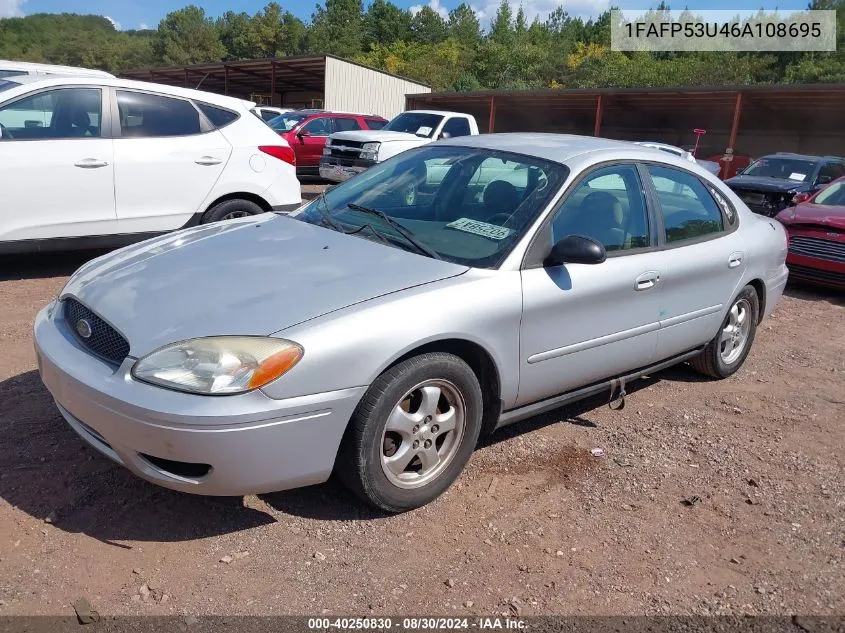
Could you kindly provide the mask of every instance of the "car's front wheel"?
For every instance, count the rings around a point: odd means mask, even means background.
[[[734,300],[716,336],[712,339],[701,353],[690,361],[691,366],[701,373],[716,378],[725,378],[736,372],[744,362],[750,351],[754,339],[759,318],[759,299],[755,288],[749,285],[744,288]]]
[[[425,505],[443,493],[460,474],[472,454],[480,433],[482,417],[482,395],[478,380],[470,367],[458,357],[444,353],[427,353],[406,360],[389,369],[373,382],[353,415],[343,441],[337,463],[337,472],[344,484],[368,502],[388,512],[401,512]]]

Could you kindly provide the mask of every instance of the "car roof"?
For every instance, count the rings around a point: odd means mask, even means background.
[[[240,99],[203,91],[160,84],[110,77],[102,77],[59,75],[42,76],[34,75],[8,77],[8,81],[31,87],[42,88],[57,87],[70,85],[89,86],[102,86],[140,90],[202,101],[214,105],[231,108],[254,107],[254,103]]]
[[[106,77],[114,77],[113,74],[101,70],[70,66],[39,63],[9,60],[0,60],[0,69],[31,72],[51,73],[55,74]]]
[[[547,133],[501,133],[493,134],[471,135],[451,138],[437,143],[512,152],[562,163],[578,155],[599,150],[637,150],[647,157],[654,157],[658,150],[637,145],[631,142],[594,137]],[[660,156],[664,156],[670,161],[678,158],[671,154],[660,152]]]
[[[789,152],[776,152],[778,153],[764,155],[760,158],[787,158],[814,161],[834,161],[841,162],[845,159],[835,156],[827,156],[811,155]]]
[[[449,116],[460,116],[465,117],[470,116],[465,113],[449,111],[439,110],[430,110],[416,109],[404,112],[401,114],[408,113],[417,113],[438,115]]]

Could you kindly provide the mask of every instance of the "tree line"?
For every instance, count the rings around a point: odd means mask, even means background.
[[[461,3],[444,17],[427,5],[413,13],[385,0],[329,0],[317,5],[309,23],[303,21],[275,1],[254,14],[230,11],[214,19],[193,4],[167,14],[156,29],[118,31],[106,17],[74,14],[39,14],[0,20],[0,58],[98,68],[117,73],[132,68],[324,53],[341,56],[431,85],[436,90],[627,87],[845,82],[845,0],[813,0],[809,8],[837,10],[838,51],[822,53],[626,53],[610,50],[610,12],[589,19],[570,16],[562,5],[545,18],[529,21],[521,7],[514,12],[507,0],[503,0],[488,26],[484,29],[468,3]]]

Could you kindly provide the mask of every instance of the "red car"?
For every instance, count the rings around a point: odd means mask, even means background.
[[[279,115],[266,123],[286,140],[295,153],[297,175],[319,175],[319,163],[328,137],[335,132],[373,129],[381,129],[388,121],[380,116],[330,112],[322,110],[297,110]]]
[[[845,288],[845,177],[841,177],[803,201],[780,212],[776,217],[786,227],[788,235],[788,251],[787,262],[791,277],[833,287]]]

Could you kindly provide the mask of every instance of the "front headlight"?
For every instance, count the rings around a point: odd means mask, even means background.
[[[159,386],[191,393],[213,395],[227,395],[246,392],[259,388],[280,377],[297,364],[304,354],[303,348],[297,344],[287,340],[268,337],[234,336],[223,336],[194,339],[166,346],[148,355],[137,362],[132,369],[132,376],[138,380]]]
[[[327,156],[330,155],[331,155],[331,151],[330,147],[327,146],[323,148],[322,154]]]
[[[365,152],[377,153],[380,146],[380,142],[370,142],[362,144],[362,151]]]

